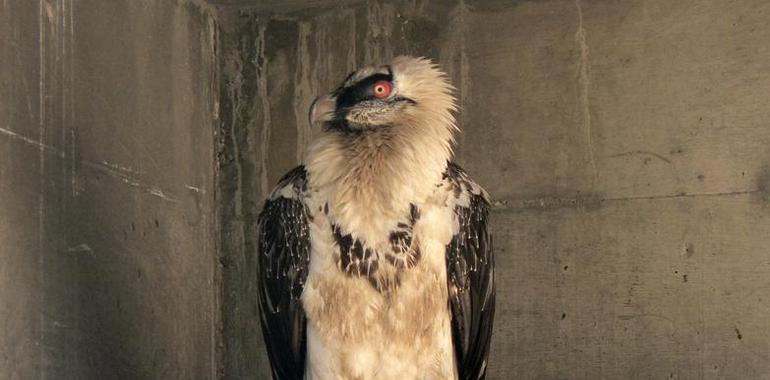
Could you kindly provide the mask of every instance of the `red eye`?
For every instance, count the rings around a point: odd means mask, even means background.
[[[388,97],[390,95],[392,87],[390,82],[385,80],[380,80],[374,84],[372,88],[373,90],[373,94],[376,98],[381,99]]]

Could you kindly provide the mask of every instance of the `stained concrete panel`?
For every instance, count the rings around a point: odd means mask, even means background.
[[[2,120],[0,142],[0,150],[5,158],[0,165],[0,201],[0,241],[4,242],[0,253],[0,260],[3,264],[0,268],[0,319],[3,323],[0,332],[0,364],[8,377],[19,377],[23,374],[35,374],[34,362],[39,358],[39,348],[33,343],[39,334],[38,325],[26,322],[36,319],[40,302],[35,296],[40,288],[35,268],[40,244],[40,226],[38,217],[30,217],[30,210],[36,210],[39,202],[38,191],[42,183],[39,179],[38,150],[19,143],[14,137],[38,132],[38,74],[36,35],[27,20],[37,20],[36,7],[20,5],[11,9],[6,5],[0,15],[0,45],[3,68],[0,72],[0,116]],[[21,62],[29,62],[31,67],[25,67]],[[11,129],[10,124],[17,124],[17,128]],[[11,18],[11,14],[17,15],[15,20]],[[12,156],[19,160],[9,160]]]
[[[709,2],[686,1],[682,2],[629,2],[623,5],[589,2],[583,6],[591,69],[590,104],[593,123],[594,144],[599,182],[603,191],[617,197],[681,193],[716,193],[753,191],[761,187],[770,155],[766,148],[770,133],[766,121],[770,115],[770,99],[764,95],[770,87],[770,48],[764,43],[770,36],[767,26],[770,3],[750,0],[734,6]]]
[[[770,371],[763,358],[770,354],[770,333],[765,316],[770,306],[765,294],[768,286],[766,253],[769,243],[766,232],[770,226],[770,215],[750,194],[603,201],[589,209],[580,207],[548,210],[538,208],[498,209],[493,214],[492,222],[499,266],[498,289],[503,294],[492,352],[490,371],[493,378],[599,378],[622,379],[676,378],[766,378]]]
[[[2,45],[0,119],[0,216],[0,379],[215,378],[218,312],[213,210],[215,82],[217,68],[214,52],[214,22],[207,7],[184,1],[74,1],[4,1],[0,21]]]

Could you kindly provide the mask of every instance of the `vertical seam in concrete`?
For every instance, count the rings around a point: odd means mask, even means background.
[[[350,35],[348,39],[350,43],[350,48],[348,52],[347,61],[347,68],[346,73],[355,69],[357,65],[356,59],[357,57],[357,40],[356,27],[357,29],[355,10],[351,9],[346,9],[347,17],[350,21]]]
[[[74,90],[73,49],[74,44],[73,27],[73,0],[61,0],[60,5],[60,28],[57,38],[61,43],[60,56],[60,84],[62,100],[60,115],[61,124],[59,136],[59,143],[64,156],[58,168],[61,176],[61,188],[57,190],[60,194],[59,198],[61,203],[59,210],[61,220],[70,220],[70,209],[74,199],[71,197],[74,165],[69,165],[70,162],[74,162],[74,148],[68,149],[74,143],[74,139],[68,139],[74,124],[73,112],[75,99],[73,95]],[[84,350],[80,347],[72,348],[70,370],[82,375],[87,366],[83,354]],[[57,226],[57,230],[62,231],[65,247],[69,247],[70,239],[68,226]],[[86,244],[82,242],[79,246],[86,249],[92,255],[94,251]],[[73,324],[80,330],[82,321],[79,317]],[[69,152],[70,157],[66,157]]]
[[[575,34],[575,38],[580,50],[580,58],[578,64],[578,81],[580,92],[580,97],[579,102],[585,136],[588,147],[589,159],[592,171],[591,189],[595,188],[598,177],[598,173],[594,154],[594,150],[592,138],[592,123],[590,111],[590,100],[589,96],[590,74],[589,47],[587,43],[586,33],[583,22],[583,16],[581,0],[575,0],[578,18],[578,26]]]
[[[220,217],[217,203],[219,176],[217,153],[220,84],[218,50],[218,34],[216,14],[205,8],[201,7],[207,18],[208,50],[206,55],[209,60],[209,90],[212,128],[210,149],[209,153],[212,160],[211,172],[212,176],[213,191],[202,197],[204,203],[208,201],[215,213],[210,225],[206,213],[202,216],[207,233],[211,234],[211,240],[204,238],[205,252],[211,252],[210,292],[211,322],[210,320],[209,351],[210,355],[209,359],[210,379],[221,379],[219,363],[223,363],[222,352],[219,348],[224,339],[221,328],[223,319],[222,298],[223,287],[222,278],[222,271],[218,264],[220,247],[219,239],[220,227]],[[185,185],[185,187],[200,194],[200,189],[189,185]],[[200,186],[205,188],[205,183]]]
[[[296,141],[296,159],[297,163],[301,163],[304,156],[305,147],[310,138],[310,127],[307,118],[307,110],[301,109],[303,99],[308,96],[312,96],[313,91],[310,80],[310,54],[308,44],[308,39],[311,33],[311,25],[307,22],[298,22],[298,42],[297,49],[298,61],[295,66],[295,83],[299,84],[295,86],[294,101],[294,105],[296,129],[297,136]]]
[[[461,117],[460,118],[461,123],[460,138],[460,146],[464,147],[466,140],[464,130],[466,125],[465,121],[468,120],[468,111],[465,109],[467,100],[471,98],[470,65],[468,58],[466,41],[467,29],[467,21],[466,17],[468,12],[468,8],[464,1],[460,1],[459,19],[462,30],[460,34],[460,92],[459,97]]]
[[[67,72],[68,66],[66,61],[68,57],[67,50],[67,41],[64,36],[68,27],[66,11],[68,0],[62,0],[56,4],[60,8],[57,15],[61,21],[59,25],[60,29],[59,33],[60,39],[59,49],[58,53],[61,64],[61,81],[60,85],[61,91],[61,112],[60,139],[62,150],[66,155],[67,149],[63,144],[66,140],[67,114],[66,112],[68,104],[68,92],[72,89],[68,86],[67,77]],[[66,159],[65,165],[61,165],[66,179]],[[66,201],[66,197],[62,198]]]
[[[19,79],[23,87],[27,108],[29,115],[33,115],[32,102],[29,91],[29,85],[27,79],[27,74],[22,70],[19,74],[18,80]],[[15,51],[14,55],[17,63],[21,68],[24,64],[20,55],[21,53],[18,44],[15,40],[17,36],[12,36],[11,43]],[[11,12],[6,8],[8,8],[7,3],[5,3],[4,8],[4,12]],[[6,22],[5,20],[2,22]]]
[[[46,305],[45,301],[44,270],[45,258],[44,243],[44,218],[45,214],[44,205],[45,199],[44,195],[45,177],[45,159],[46,149],[44,148],[45,108],[45,57],[46,53],[45,48],[45,0],[40,0],[38,20],[39,24],[39,113],[38,140],[41,144],[38,148],[39,170],[38,209],[38,257],[37,280],[42,299],[42,305]],[[40,309],[39,313],[37,338],[38,354],[38,371],[37,379],[45,379],[45,366],[43,362],[45,348],[43,342],[45,327],[45,313]]]
[[[467,52],[466,35],[468,33],[467,16],[469,9],[466,3],[462,0],[449,11],[446,27],[447,31],[441,43],[436,57],[449,78],[452,78],[455,84],[453,91],[456,109],[453,113],[455,124],[457,129],[453,134],[452,151],[454,159],[459,159],[464,156],[465,129],[468,125],[467,121],[470,116],[465,107],[470,97],[471,87],[470,66]]]
[[[238,99],[238,101],[232,101],[229,133],[229,137],[232,143],[233,161],[236,172],[236,187],[234,191],[234,205],[236,214],[239,218],[242,208],[243,168],[241,162],[242,158],[241,147],[238,140],[238,136],[236,124],[240,114],[242,105],[240,92],[243,86],[243,76],[241,75],[236,77],[237,83],[230,88],[230,95],[231,99]],[[244,64],[239,55],[238,60],[240,64]]]
[[[261,199],[266,198],[269,190],[268,173],[268,169],[267,165],[270,134],[271,115],[270,114],[270,103],[268,98],[267,83],[267,77],[268,61],[266,55],[265,39],[266,25],[260,25],[258,32],[258,43],[257,74],[258,92],[261,100],[263,113],[263,123],[260,135],[260,177]]]

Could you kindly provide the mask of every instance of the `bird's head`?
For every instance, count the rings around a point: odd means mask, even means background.
[[[310,124],[316,126],[321,126],[324,130],[341,133],[358,134],[386,129],[401,128],[425,129],[421,132],[432,134],[435,138],[444,139],[450,144],[456,127],[453,112],[456,108],[452,85],[448,81],[446,74],[428,59],[405,56],[399,56],[387,64],[377,67],[364,67],[350,74],[337,89],[316,99],[310,110]]]

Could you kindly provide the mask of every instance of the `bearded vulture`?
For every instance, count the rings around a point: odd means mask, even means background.
[[[264,339],[274,379],[484,379],[486,371],[495,304],[494,262],[487,224],[490,203],[487,193],[452,161],[456,104],[447,76],[428,59],[401,56],[382,66],[362,68],[350,74],[336,90],[315,100],[310,111],[310,124],[318,127],[320,136],[309,146],[304,164],[284,175],[265,203],[258,222],[258,298]]]

